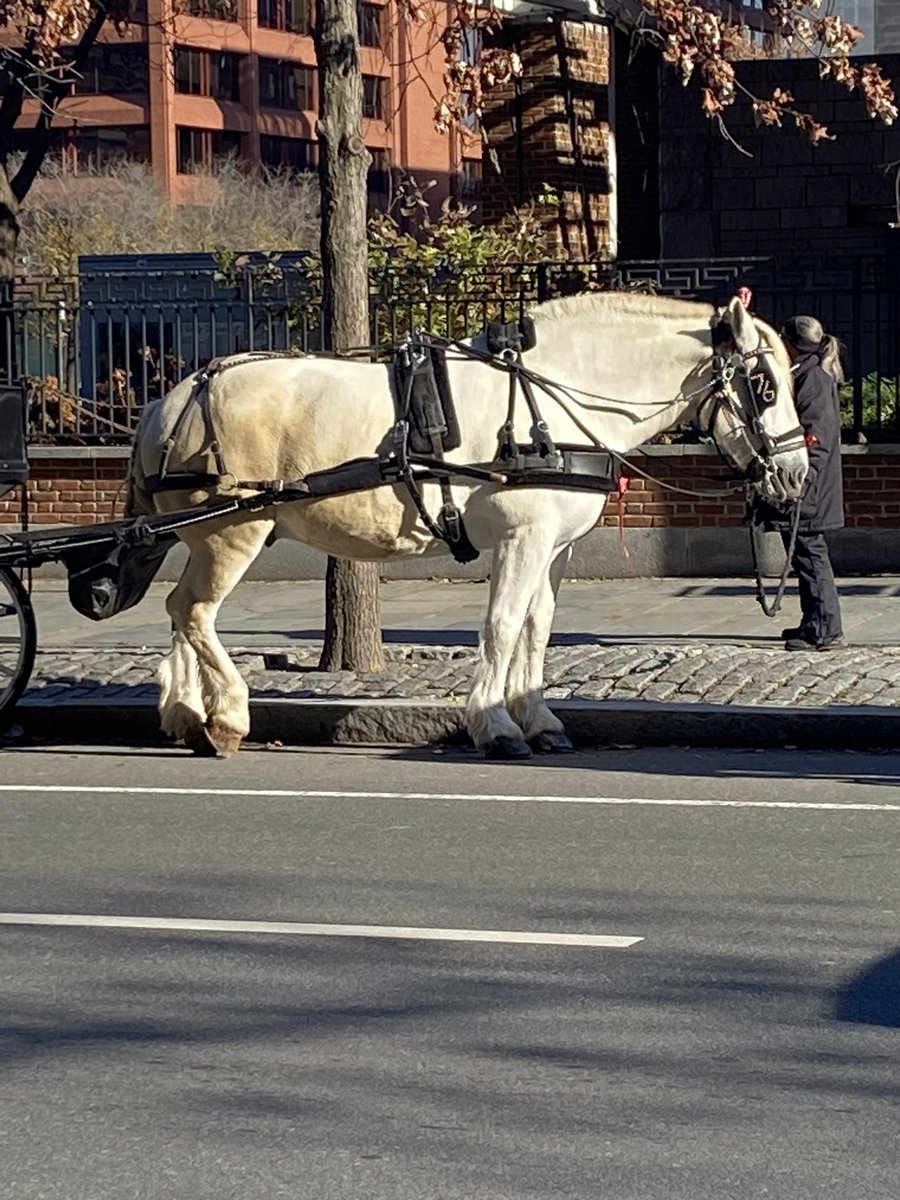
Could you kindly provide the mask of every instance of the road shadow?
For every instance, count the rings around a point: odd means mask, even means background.
[[[837,1020],[850,1023],[874,1025],[892,1028],[900,1028],[900,950],[891,953],[868,966],[850,978],[839,990],[836,997],[835,1016]]]
[[[711,584],[689,585],[678,590],[673,594],[678,598],[715,597],[744,597],[756,595],[756,586],[750,582],[740,584]],[[879,597],[888,598],[900,596],[900,585],[893,584],[869,583],[867,584],[839,584],[840,595],[848,597]],[[799,595],[797,585],[789,585],[785,590],[786,597]]]
[[[608,646],[645,644],[674,645],[711,644],[771,647],[780,646],[783,640],[777,634],[741,635],[734,633],[711,633],[628,632],[613,632],[606,634],[577,630],[553,632],[549,643],[551,647],[587,645]],[[479,635],[478,630],[450,629],[396,628],[382,630],[382,639],[385,645],[457,646],[477,648]],[[323,631],[319,628],[269,630],[265,635],[275,642],[283,639],[288,643],[308,643],[318,648],[323,639]],[[256,639],[261,636],[258,631],[243,629],[221,628],[217,631],[223,637],[238,639],[245,638],[251,631]],[[892,645],[897,643],[880,640],[877,645]]]

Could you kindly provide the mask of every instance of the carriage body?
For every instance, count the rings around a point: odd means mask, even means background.
[[[27,482],[29,474],[26,437],[26,398],[22,387],[0,388],[0,498],[17,486],[22,486]]]

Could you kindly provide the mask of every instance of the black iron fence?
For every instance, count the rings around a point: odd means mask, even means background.
[[[319,281],[315,270],[296,258],[289,262],[262,261],[231,269],[91,272],[74,280],[18,293],[13,304],[0,308],[1,385],[23,379],[29,388],[30,438],[44,442],[128,442],[142,406],[215,357],[245,349],[305,353],[323,349]],[[537,303],[556,296],[597,289],[639,288],[662,293],[724,302],[741,283],[753,288],[755,311],[777,326],[795,312],[812,312],[845,343],[848,383],[843,393],[845,424],[851,436],[860,431],[885,440],[900,436],[900,366],[898,360],[898,293],[900,278],[889,255],[875,260],[826,258],[807,260],[742,259],[656,262],[503,264],[490,268],[465,266],[393,270],[390,264],[371,276],[370,306],[373,345],[395,342],[415,327],[460,337],[479,332],[488,320],[512,320]]]

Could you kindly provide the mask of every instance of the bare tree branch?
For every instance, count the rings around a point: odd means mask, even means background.
[[[85,28],[69,63],[59,68],[59,73],[50,83],[44,94],[43,102],[34,134],[22,164],[11,181],[11,188],[17,200],[21,202],[27,194],[40,170],[50,144],[50,130],[53,117],[60,100],[68,94],[74,76],[81,73],[100,32],[108,17],[108,9],[104,0],[94,0],[95,8],[92,17]]]

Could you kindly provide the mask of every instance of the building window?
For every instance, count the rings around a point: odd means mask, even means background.
[[[310,111],[314,109],[314,87],[315,73],[313,69],[280,59],[259,58],[259,102],[261,106],[296,111]]]
[[[111,164],[127,160],[145,162],[150,161],[150,148],[149,129],[145,127],[123,127],[101,128],[79,131],[75,145],[78,166],[99,169]]]
[[[104,127],[81,128],[73,127],[52,129],[50,147],[52,152],[59,154],[64,174],[90,173],[125,161],[150,162],[150,146],[149,127],[143,126]],[[27,153],[35,135],[33,130],[16,130],[13,137],[13,150]]]
[[[209,56],[209,95],[216,99],[234,101],[240,101],[240,56],[232,53],[214,53]]]
[[[469,205],[478,204],[480,200],[482,177],[482,163],[478,160],[463,160],[456,178],[456,197],[461,203]]]
[[[286,170],[298,173],[315,170],[317,162],[316,147],[315,143],[307,140],[270,135],[262,135],[260,139],[260,158],[263,165],[276,170]]]
[[[229,22],[237,22],[237,0],[186,0],[186,11],[191,15],[207,17]]]
[[[89,53],[86,63],[74,80],[73,88],[74,94],[95,94],[124,95],[147,94],[149,90],[148,56],[146,44],[135,43],[130,45],[96,44]]]
[[[237,101],[240,97],[240,56],[229,53],[218,53],[179,46],[175,48],[175,87],[177,93],[210,96],[216,99]]]
[[[258,22],[261,27],[309,35],[312,25],[312,0],[259,0]]]
[[[203,130],[186,127],[177,127],[177,152],[178,174],[203,174],[214,173],[227,160],[240,156],[242,135],[236,132]]]
[[[357,9],[359,40],[362,46],[380,48],[382,44],[381,27],[383,8],[379,5],[367,3],[357,3]]]
[[[213,131],[211,135],[211,163],[214,174],[229,162],[235,162],[240,159],[243,135],[239,132],[225,131]]]
[[[177,134],[177,165],[178,173],[183,174],[197,173],[203,170],[205,165],[205,138],[209,137],[206,131],[199,130],[183,127],[178,127]]]
[[[179,45],[175,50],[175,89],[177,93],[200,95],[204,94],[203,79],[203,52],[187,48]]]
[[[383,119],[385,110],[384,97],[384,80],[380,77],[367,75],[363,75],[363,117],[371,119]]]

